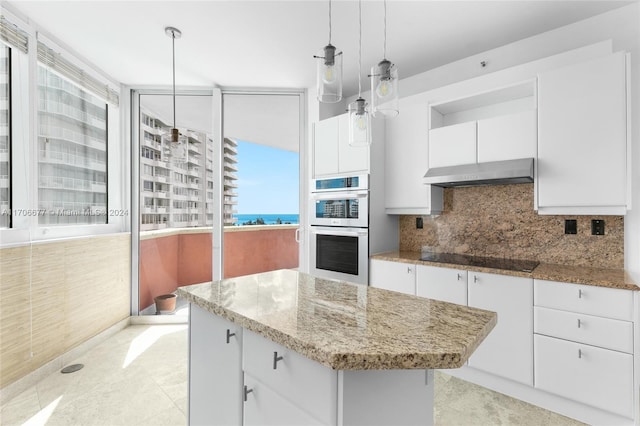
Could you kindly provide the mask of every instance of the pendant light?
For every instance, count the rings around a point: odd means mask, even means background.
[[[188,157],[188,140],[186,136],[180,134],[180,133],[176,126],[176,111],[175,76],[175,39],[181,37],[181,31],[173,27],[166,27],[165,30],[166,35],[172,38],[172,70],[173,80],[172,89],[173,111],[173,127],[168,134],[163,135],[163,144],[164,156],[173,163],[183,163],[187,161]]]
[[[317,61],[317,100],[324,103],[334,103],[339,102],[342,98],[342,51],[331,44],[331,0],[329,0],[329,43],[314,57]]]
[[[354,146],[369,146],[371,143],[371,120],[366,101],[361,97],[361,67],[362,45],[362,30],[361,7],[361,0],[359,0],[359,41],[358,74],[358,98],[348,106],[349,140],[349,145]]]
[[[386,0],[384,0],[384,32],[383,59],[376,65],[371,68],[371,93],[372,113],[374,117],[393,117],[397,116],[399,112],[398,97],[398,71],[397,66],[386,58],[387,30],[387,11]]]

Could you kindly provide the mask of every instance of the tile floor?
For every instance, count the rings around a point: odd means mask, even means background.
[[[187,326],[183,324],[167,325],[134,325],[123,330],[77,359],[74,363],[82,363],[86,366],[80,371],[69,374],[55,373],[0,407],[0,422],[3,426],[16,425],[127,425],[143,426],[186,425],[187,405]],[[436,376],[435,421],[437,425],[550,425],[567,426],[581,424],[570,419],[438,372]]]

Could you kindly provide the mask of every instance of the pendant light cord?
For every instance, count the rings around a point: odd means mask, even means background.
[[[386,0],[383,0],[384,10],[384,33],[383,54],[383,59],[386,59],[387,31],[387,5]]]
[[[172,32],[172,62],[173,84],[173,128],[176,128],[176,107],[175,84],[175,32]]]
[[[331,45],[332,31],[332,18],[331,20],[332,14],[332,4],[331,0],[329,0],[329,43],[327,44]]]
[[[361,98],[361,58],[362,44],[361,40],[362,28],[361,9],[361,5],[362,1],[360,0],[359,1],[359,52],[358,71],[359,69],[358,76],[358,86],[359,88],[358,97]]]

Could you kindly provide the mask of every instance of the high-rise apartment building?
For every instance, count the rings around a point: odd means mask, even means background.
[[[88,224],[107,223],[107,106],[106,102],[92,95],[43,66],[38,65],[38,209],[44,213],[38,215],[39,224],[45,225],[70,224]]]
[[[206,133],[179,128],[181,134],[188,137],[188,157],[186,162],[173,162],[167,152],[167,146],[163,144],[162,136],[170,126],[150,111],[141,110],[141,151],[140,176],[141,230],[187,227],[209,226],[213,225],[214,177],[214,142]],[[231,225],[235,223],[234,213],[236,180],[236,143],[225,138],[224,145],[224,225]]]
[[[9,77],[9,57],[10,49],[4,45],[0,45],[0,228],[4,228],[9,227],[11,223],[10,186],[10,152],[9,154],[10,121],[9,106],[10,102]]]

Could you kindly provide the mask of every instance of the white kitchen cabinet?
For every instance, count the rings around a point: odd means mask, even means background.
[[[313,152],[313,177],[351,173],[369,173],[369,147],[353,147],[349,145],[348,136],[348,115],[344,114],[339,116],[334,117],[314,123]]]
[[[399,292],[412,295],[416,295],[416,265],[414,264],[382,260],[378,259],[370,259],[370,269],[369,273],[370,279],[369,286]]]
[[[629,418],[633,418],[633,370],[634,344],[633,327],[634,309],[633,292],[629,290],[608,288],[541,280],[535,279],[534,286],[535,320],[534,324],[535,342],[535,387],[540,389]]]
[[[314,177],[324,175],[337,174],[339,170],[338,165],[339,125],[337,116],[313,124],[314,128],[313,149],[313,163],[314,167],[313,171]]]
[[[549,392],[621,415],[628,418],[633,418],[633,355],[604,349],[597,347],[535,334],[535,383],[537,388]]]
[[[311,426],[320,425],[326,425],[313,417],[303,410],[249,374],[245,374],[245,385],[248,391],[244,405],[244,426],[294,426],[307,425]],[[242,423],[230,423],[229,424],[239,425]]]
[[[245,331],[244,336],[243,367],[245,375],[249,375],[275,392],[293,405],[298,407],[323,424],[335,424],[337,410],[336,406],[335,393],[337,386],[337,375],[335,371],[250,331]]]
[[[626,57],[623,51],[593,60],[542,73],[538,77],[538,120],[537,209],[539,214],[625,214],[627,207],[628,181],[628,168]]]
[[[471,94],[467,97],[431,104],[429,111],[430,115],[429,146],[429,168],[536,157],[537,126],[535,96],[535,83],[532,79],[519,83],[475,94]]]
[[[242,363],[242,327],[217,316],[212,315],[205,310],[191,303],[190,308],[189,331],[190,350],[189,355],[190,360],[189,379],[189,425],[238,425],[242,423],[242,388],[243,384]]]
[[[449,268],[438,267],[422,265],[416,265],[416,295],[419,296],[467,306],[467,271]]]
[[[477,159],[478,163],[525,158],[535,158],[537,154],[537,118],[535,110],[528,110],[510,114],[477,121]]]
[[[477,123],[473,121],[434,129],[429,132],[429,168],[450,166],[455,165],[477,163]]]
[[[496,312],[498,316],[497,325],[469,359],[469,366],[484,371],[518,382],[533,386],[533,280],[529,278],[474,272],[469,272],[468,279],[468,306],[484,309]]]
[[[427,94],[423,93],[400,99],[399,104],[402,112],[392,120],[386,121],[385,136],[385,213],[390,214],[418,215],[439,214],[442,210],[442,188],[423,184],[423,177],[428,167],[429,148],[428,101]]]

